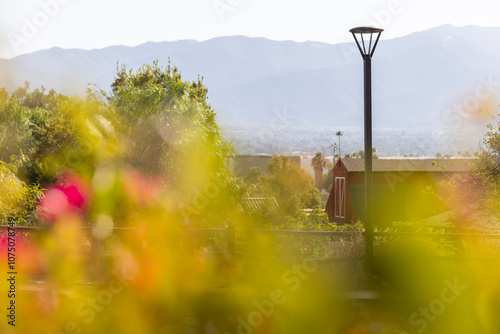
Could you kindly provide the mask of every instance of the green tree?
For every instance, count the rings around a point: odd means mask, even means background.
[[[244,177],[244,181],[251,187],[252,187],[251,191],[252,195],[257,196],[258,196],[262,195],[263,191],[262,184],[261,179],[262,181],[262,172],[260,168],[258,167],[250,167],[250,169],[246,176]]]
[[[122,135],[128,138],[126,150],[126,159],[137,168],[147,173],[156,173],[168,171],[177,175],[190,166],[180,163],[184,152],[189,148],[184,144],[188,143],[192,157],[197,157],[202,166],[208,163],[216,164],[215,168],[225,166],[224,158],[232,153],[231,145],[223,140],[218,126],[215,119],[215,112],[207,103],[207,90],[200,81],[182,81],[181,76],[177,68],[169,65],[164,70],[156,61],[152,65],[145,65],[134,72],[123,67],[117,71],[117,75],[112,85],[112,94],[109,100],[119,114],[118,127]],[[203,150],[205,145],[210,145],[209,150]],[[218,159],[211,159],[214,155],[218,155]]]
[[[275,197],[283,213],[287,215],[297,215],[301,209],[307,207],[311,207],[320,204],[321,200],[319,195],[319,191],[314,187],[312,178],[310,174],[298,166],[290,162],[290,157],[282,155],[273,155],[267,167],[271,176],[263,175],[264,190],[266,195]]]
[[[461,173],[449,177],[448,180],[441,185],[440,194],[441,198],[448,203],[454,214],[454,220],[458,228],[470,228],[471,224],[477,228],[482,226],[487,230],[496,229],[500,228],[500,202],[498,198],[500,191],[500,122],[495,126],[491,124],[487,126],[488,130],[483,140],[483,144],[478,152],[475,153],[476,158],[472,164],[470,173]],[[446,174],[446,166],[442,171]],[[452,159],[448,164],[453,164]]]
[[[333,184],[333,168],[335,167],[333,163],[329,162],[327,164],[327,173],[323,175],[322,186],[322,188],[326,190],[328,192],[330,192],[331,189]]]
[[[18,168],[17,174],[30,185],[50,185],[55,183],[58,175],[67,170],[71,170],[91,181],[97,170],[110,169],[115,173],[139,173],[153,179],[168,179],[169,191],[177,194],[178,206],[184,218],[194,223],[205,224],[211,223],[225,224],[231,210],[238,211],[241,197],[245,195],[247,190],[242,181],[229,171],[227,160],[233,153],[232,145],[224,139],[216,120],[216,113],[207,102],[207,90],[199,79],[195,81],[183,81],[177,69],[169,64],[165,70],[156,62],[151,65],[146,65],[135,71],[122,68],[118,70],[109,95],[100,90],[89,90],[86,99],[63,96],[52,90],[48,92],[43,88],[30,91],[28,82],[10,95],[4,90],[0,90],[0,159],[5,162],[13,161]],[[95,202],[114,202],[103,197]],[[107,210],[113,210],[109,204]]]
[[[78,98],[69,98],[52,90],[47,92],[43,87],[32,92],[29,91],[29,83],[26,83],[25,87],[17,89],[0,105],[0,143],[2,147],[0,159],[5,162],[14,161],[18,167],[18,175],[30,184],[39,184],[44,185],[53,182],[57,173],[62,169],[76,167],[83,169],[93,164],[91,157],[86,155],[93,149],[83,144],[89,142],[83,138],[89,134],[88,128],[89,123],[85,121],[93,111],[87,102]],[[85,159],[81,158],[85,154]]]
[[[119,134],[125,138],[124,161],[144,173],[153,175],[160,174],[167,176],[171,184],[179,193],[179,200],[187,203],[183,208],[183,215],[191,220],[221,222],[228,213],[227,208],[237,208],[237,199],[245,195],[246,190],[241,179],[234,176],[229,170],[227,159],[234,154],[231,144],[222,137],[221,131],[216,121],[216,114],[207,101],[207,89],[200,78],[195,81],[183,81],[177,68],[169,64],[164,69],[155,61],[152,65],[146,65],[134,71],[128,70],[123,66],[117,70],[117,75],[111,86],[112,92],[108,99],[117,114],[117,127]],[[217,195],[208,194],[209,190]]]
[[[314,171],[314,178],[315,186],[319,189],[321,189],[322,184],[323,172],[323,168],[324,170],[327,166],[327,160],[325,157],[322,152],[318,151],[312,159],[311,162],[311,166],[313,167]]]
[[[496,126],[490,125],[486,126],[488,130],[483,140],[483,144],[480,149],[476,154],[477,159],[472,165],[472,172],[467,179],[463,181],[469,183],[469,198],[470,202],[474,203],[480,206],[482,211],[500,218],[500,203],[498,200],[498,195],[500,192],[500,167],[499,163],[500,159],[500,121]],[[475,197],[477,201],[472,201]],[[474,197],[470,197],[472,194]]]
[[[260,181],[262,174],[261,168],[253,166],[255,167],[250,167],[250,169],[246,176],[245,177],[245,181],[248,183],[254,184]]]
[[[41,195],[41,193],[38,186],[31,186],[17,178],[15,174],[16,170],[16,166],[12,164],[7,164],[1,161],[0,162],[0,220],[5,225],[9,218],[15,218],[18,225],[31,225],[34,223],[36,204]]]
[[[378,151],[377,150],[374,146],[372,149],[372,157],[373,159],[377,159],[379,158],[378,155],[374,154]],[[357,155],[360,156],[358,157],[364,159],[365,157],[364,150],[360,150]]]

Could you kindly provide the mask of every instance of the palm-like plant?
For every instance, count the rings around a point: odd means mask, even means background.
[[[341,157],[341,150],[340,143],[340,139],[343,134],[343,132],[339,130],[336,134],[338,137],[338,143],[339,153]]]
[[[336,151],[339,147],[340,146],[336,143],[334,143],[328,147],[331,149],[333,149],[333,158],[332,160],[334,165],[335,165]]]
[[[327,160],[323,154],[322,152],[318,151],[312,159],[311,161],[311,165],[314,169],[315,179],[315,186],[319,189],[321,189],[322,181],[323,171],[327,166]]]

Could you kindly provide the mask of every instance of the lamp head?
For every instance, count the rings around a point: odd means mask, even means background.
[[[363,58],[363,59],[368,58],[372,58],[374,52],[383,29],[373,27],[364,26],[353,28],[349,30],[352,33],[358,47]],[[375,34],[376,36],[375,42],[372,41]]]

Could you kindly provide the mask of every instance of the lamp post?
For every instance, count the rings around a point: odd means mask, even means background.
[[[354,38],[363,59],[364,67],[364,126],[365,180],[365,233],[366,249],[365,249],[366,263],[368,268],[372,267],[373,255],[373,233],[374,229],[373,220],[373,183],[372,160],[372,112],[371,77],[371,60],[383,29],[371,27],[357,27],[350,30]],[[374,35],[376,35],[376,39],[374,41]]]

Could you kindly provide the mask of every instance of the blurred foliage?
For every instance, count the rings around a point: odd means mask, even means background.
[[[299,215],[302,208],[311,208],[320,204],[321,202],[320,194],[317,188],[314,187],[312,178],[310,174],[298,166],[290,162],[290,157],[283,155],[273,155],[268,165],[270,175],[264,174],[261,177],[263,191],[265,195],[275,197],[278,202],[281,212],[285,215]]]
[[[452,221],[458,230],[469,231],[491,232],[500,230],[500,203],[499,199],[500,189],[500,122],[495,125],[491,124],[487,126],[488,131],[486,133],[479,151],[475,153],[476,160],[471,164],[471,173],[457,174],[449,177],[447,181],[443,183],[440,190],[442,197],[453,211]],[[447,165],[445,165],[442,171],[446,174],[447,170]],[[451,159],[448,165],[452,165],[453,161]]]
[[[41,197],[42,194],[37,185],[31,186],[22,181],[15,176],[16,168],[14,165],[5,163],[0,160],[0,220],[5,223],[9,218],[13,218],[20,222],[20,225],[30,225],[33,221],[37,202]]]
[[[227,159],[233,153],[231,144],[223,139],[202,81],[183,81],[176,67],[161,68],[157,62],[134,71],[119,66],[110,93],[97,89],[89,90],[87,98],[69,97],[42,88],[30,91],[29,84],[11,93],[0,89],[0,191],[0,218],[6,223],[37,225],[39,229],[18,229],[14,238],[5,228],[0,231],[0,265],[6,273],[10,237],[15,239],[16,298],[8,297],[10,282],[2,277],[0,304],[6,306],[16,300],[16,327],[9,325],[6,316],[0,324],[0,333],[202,333],[206,334],[247,333],[496,333],[500,327],[498,316],[500,265],[497,241],[455,236],[444,238],[441,230],[409,222],[399,222],[383,231],[406,234],[375,237],[376,262],[366,268],[363,227],[360,223],[342,226],[331,225],[319,203],[319,191],[313,186],[311,176],[283,156],[272,156],[268,175],[253,169],[244,181],[230,174]],[[267,201],[255,212],[244,201],[253,190],[277,201]]]

